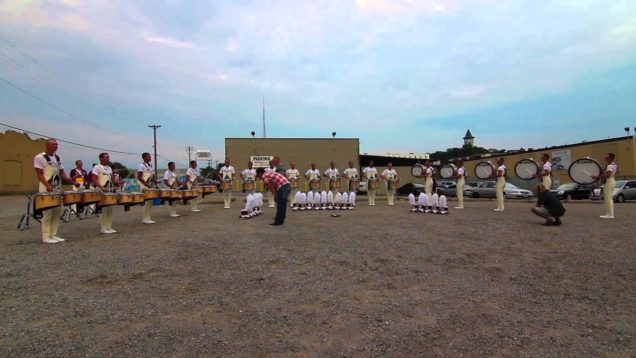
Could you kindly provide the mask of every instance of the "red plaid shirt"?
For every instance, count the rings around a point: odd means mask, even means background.
[[[288,179],[283,175],[279,173],[275,172],[269,172],[263,174],[262,179],[265,184],[272,184],[276,190],[278,190],[284,185],[289,183]]]

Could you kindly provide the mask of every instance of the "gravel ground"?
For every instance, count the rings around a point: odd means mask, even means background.
[[[508,202],[505,213],[493,213],[494,201],[467,202],[467,209],[444,216],[408,213],[408,203],[400,200],[395,207],[362,205],[363,197],[355,211],[339,212],[343,217],[331,218],[331,212],[290,212],[285,227],[267,228],[275,210],[266,208],[265,215],[246,221],[238,220],[238,203],[229,211],[216,204],[201,205],[205,212],[191,213],[180,207],[181,218],[169,218],[165,206],[153,209],[156,225],[142,225],[140,206],[126,213],[120,207],[115,210],[114,228],[120,232],[112,236],[98,235],[99,224],[96,218],[62,224],[59,235],[69,241],[51,246],[40,243],[40,227],[20,232],[15,229],[19,216],[0,217],[0,305],[0,356],[78,356],[179,356],[355,356],[606,356],[629,357],[636,353],[636,257],[635,232],[636,203],[617,205],[617,220],[601,221],[602,204],[590,202],[568,204],[562,227],[545,227],[529,213],[530,202]]]

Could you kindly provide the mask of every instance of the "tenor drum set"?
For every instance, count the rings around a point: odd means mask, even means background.
[[[332,178],[329,180],[329,184],[330,190],[338,190],[340,187],[340,182],[341,182],[340,178]]]

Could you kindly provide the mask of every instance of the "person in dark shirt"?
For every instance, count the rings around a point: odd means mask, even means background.
[[[537,187],[537,197],[538,195],[537,205],[531,209],[534,214],[547,220],[543,225],[547,226],[551,225],[555,225],[557,226],[561,224],[560,218],[564,215],[566,210],[558,197],[554,194],[543,184],[539,184]]]

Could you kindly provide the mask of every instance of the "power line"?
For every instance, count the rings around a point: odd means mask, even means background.
[[[27,130],[13,126],[4,123],[0,123],[0,125],[34,135],[45,138],[55,138],[59,142],[61,142],[73,145],[87,148],[101,151],[106,152],[121,154],[138,156],[140,153],[125,152],[111,149],[96,147],[75,142],[65,140],[51,136]]]

